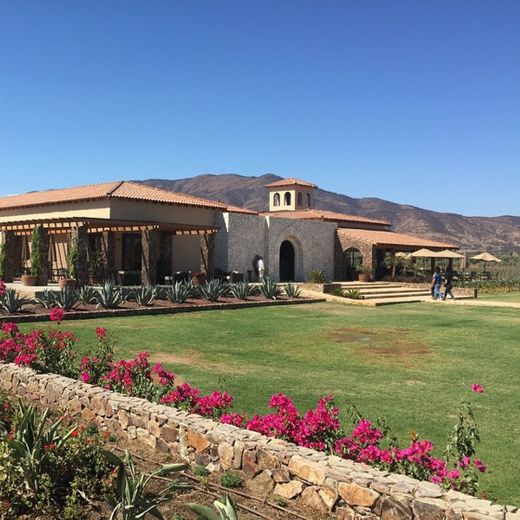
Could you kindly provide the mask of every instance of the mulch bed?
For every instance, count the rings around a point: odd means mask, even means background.
[[[260,296],[254,296],[244,300],[240,300],[230,297],[222,297],[216,303],[201,299],[188,299],[185,303],[176,304],[166,300],[156,300],[152,306],[146,307],[138,306],[135,302],[125,301],[118,309],[108,309],[98,308],[94,305],[80,305],[73,310],[66,312],[66,320],[90,319],[119,316],[129,316],[171,314],[212,310],[235,309],[281,305],[301,304],[323,302],[325,299],[307,298],[293,298],[281,297],[275,300],[268,300]],[[48,320],[50,310],[36,304],[27,304],[22,312],[11,314],[0,314],[0,320],[22,323]]]

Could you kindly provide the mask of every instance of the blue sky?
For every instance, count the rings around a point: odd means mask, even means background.
[[[0,195],[111,180],[157,178],[183,178],[205,173],[236,173],[255,176],[268,172],[314,181],[323,188],[356,197],[376,197],[436,210],[475,215],[520,214],[520,3],[516,0],[360,1],[227,1],[140,1],[0,1]]]

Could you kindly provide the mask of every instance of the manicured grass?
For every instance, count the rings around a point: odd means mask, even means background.
[[[487,293],[479,294],[478,299],[491,300],[496,301],[513,302],[520,303],[520,292],[498,292],[496,293]]]
[[[355,403],[362,413],[371,418],[384,415],[404,444],[411,430],[433,441],[440,456],[444,447],[447,433],[455,421],[458,406],[462,397],[473,402],[482,437],[478,455],[489,465],[489,471],[483,476],[483,487],[502,503],[520,503],[520,419],[520,389],[518,383],[520,364],[520,314],[517,309],[425,304],[400,305],[376,308],[355,307],[338,304],[310,304],[312,305],[226,311],[212,311],[196,314],[116,318],[63,323],[62,327],[73,330],[79,337],[78,350],[84,351],[95,342],[95,326],[107,326],[119,340],[118,356],[129,357],[142,350],[152,352],[152,358],[163,362],[178,375],[207,391],[223,385],[235,398],[236,410],[248,413],[267,411],[267,402],[272,393],[283,392],[293,397],[301,409],[314,406],[318,397],[331,393],[344,411],[350,403]],[[471,383],[480,383],[487,389],[483,395],[470,392]]]

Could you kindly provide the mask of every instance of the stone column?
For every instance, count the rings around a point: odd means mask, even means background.
[[[88,246],[87,242],[88,238],[88,228],[85,226],[78,226],[73,228],[71,234],[71,241],[69,245],[69,254],[70,252],[70,248],[75,240],[76,241],[78,254],[77,257],[77,262],[76,279],[79,287],[80,286],[88,284]]]
[[[0,260],[3,263],[0,266],[0,277],[6,282],[12,282],[14,277],[22,272],[22,237],[16,234],[12,231],[2,232],[2,239],[0,241],[3,245],[3,256]]]
[[[40,254],[40,272],[39,277],[37,283],[39,285],[47,285],[49,277],[49,237],[47,229],[42,228],[40,232],[39,250]]]
[[[157,267],[160,251],[160,232],[156,230],[146,230],[141,233],[142,256],[141,269],[141,285],[153,285],[157,283]]]
[[[116,238],[114,233],[110,231],[102,232],[102,238],[101,245],[103,258],[105,265],[106,271],[105,276],[111,277],[115,275],[116,267],[115,259],[116,245]]]
[[[206,234],[201,237],[200,241],[201,263],[201,271],[205,272],[208,277],[213,276],[214,272],[215,246],[215,238],[214,234]]]
[[[164,283],[164,276],[168,276],[172,275],[172,234],[161,233],[160,238],[160,256],[158,262],[158,278],[160,283]]]

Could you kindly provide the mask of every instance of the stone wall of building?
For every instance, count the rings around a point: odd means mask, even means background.
[[[313,270],[320,270],[325,271],[327,279],[332,279],[334,272],[334,239],[337,223],[310,220],[288,219],[273,217],[266,217],[269,230],[268,247],[268,263],[270,276],[275,280],[279,280],[280,247],[283,241],[287,240],[291,242],[295,250],[296,258],[296,281],[303,281],[309,279],[309,273]]]
[[[248,272],[253,270],[253,260],[256,255],[262,256],[266,264],[266,274],[269,275],[269,267],[266,260],[267,254],[267,235],[268,231],[265,218],[255,215],[236,213],[224,213],[217,216],[216,223],[220,228],[215,237],[215,267],[225,272],[236,271],[243,273],[247,282]],[[253,273],[251,281],[257,281]]]
[[[37,374],[29,369],[10,364],[0,364],[0,389],[15,397],[19,396],[41,407],[50,407],[61,414],[67,413],[86,423],[94,423],[121,438],[137,440],[152,449],[175,455],[195,464],[202,464],[212,471],[233,469],[242,472],[249,492],[258,496],[278,495],[288,500],[299,499],[310,508],[322,511],[324,516],[345,520],[486,520],[495,519],[520,520],[517,508],[509,507],[506,517],[501,506],[453,491],[446,491],[434,484],[416,480],[406,476],[386,473],[364,465],[293,445],[282,440],[269,438],[257,433],[222,424],[166,406],[126,396],[53,374]]]
[[[344,251],[349,248],[355,248],[359,250],[363,257],[363,264],[374,268],[374,248],[371,243],[360,240],[353,239],[352,237],[347,237],[341,234],[336,234],[334,244],[334,280],[345,280],[346,274],[346,261]]]

